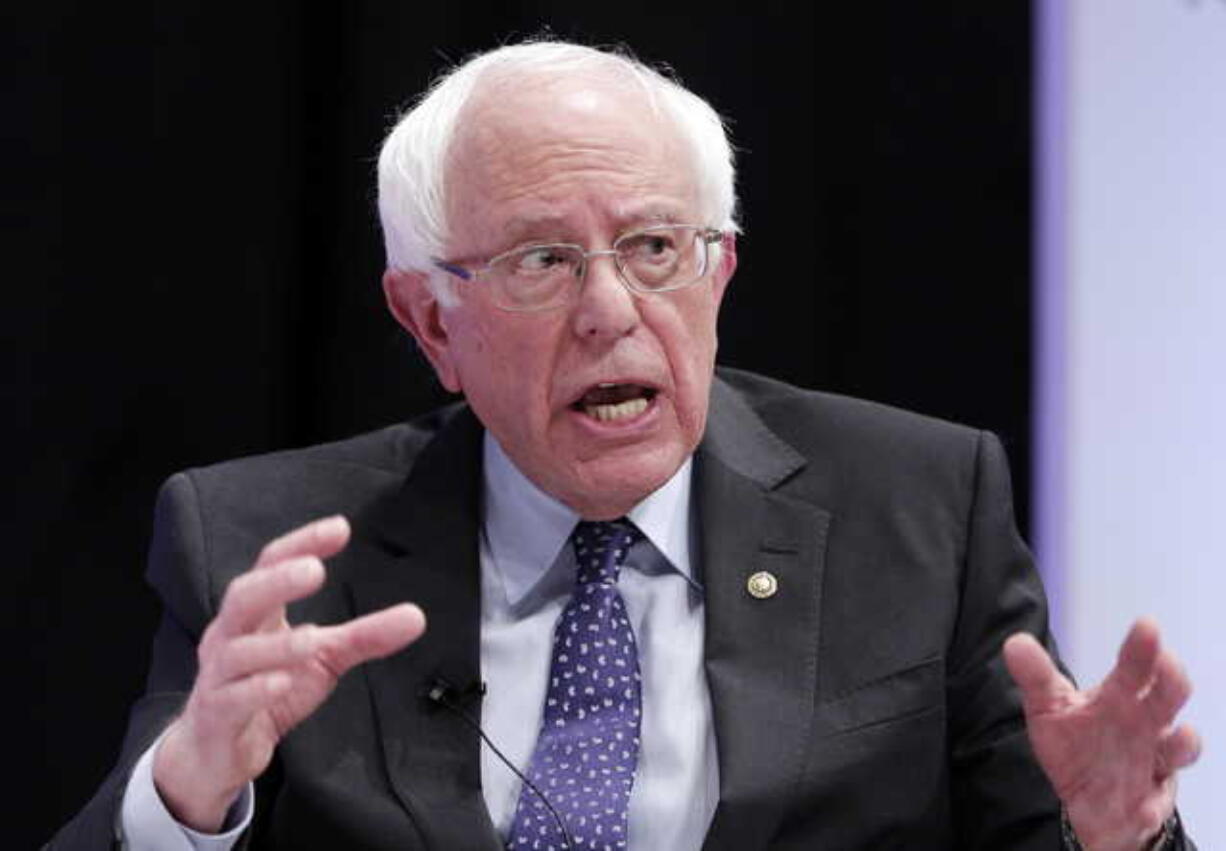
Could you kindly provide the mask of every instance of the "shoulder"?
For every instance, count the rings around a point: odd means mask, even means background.
[[[182,471],[177,477],[190,479],[193,487],[215,499],[230,497],[237,501],[268,501],[273,498],[290,499],[296,494],[305,495],[325,485],[331,493],[342,493],[349,487],[364,491],[382,482],[391,485],[404,479],[411,471],[422,450],[464,409],[457,405],[434,411],[413,420],[332,442],[244,457]]]
[[[724,436],[734,433],[728,424],[734,423],[737,433],[769,433],[771,441],[784,445],[798,462],[786,488],[801,497],[827,506],[872,504],[896,508],[902,503],[945,506],[951,517],[963,512],[986,469],[1008,489],[1007,462],[998,440],[988,432],[879,403],[802,388],[746,372],[720,368],[710,416]],[[726,436],[723,445],[733,442]]]
[[[150,559],[150,580],[162,586],[162,573],[186,571],[183,565],[205,565],[225,578],[245,568],[268,541],[317,518],[338,514],[346,516],[355,527],[404,491],[408,480],[428,447],[440,444],[439,435],[461,431],[475,422],[465,407],[456,404],[417,419],[339,441],[242,458],[182,471],[168,478],[158,497]],[[464,432],[454,451],[479,452],[479,441]],[[208,596],[215,596],[221,585],[214,580]],[[205,582],[202,572],[195,581]]]
[[[749,372],[720,367],[717,374],[722,383],[746,404],[777,435],[799,449],[812,445],[836,445],[844,452],[864,451],[881,452],[896,447],[904,452],[925,451],[964,451],[967,443],[976,444],[983,433],[978,429],[880,403],[827,392],[806,389]]]

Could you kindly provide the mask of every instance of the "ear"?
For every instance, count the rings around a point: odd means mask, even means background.
[[[713,279],[714,289],[717,299],[722,300],[727,287],[737,267],[736,234],[732,232],[726,232],[721,239],[717,266],[715,270]]]
[[[441,384],[454,394],[462,391],[452,352],[452,342],[443,319],[441,306],[424,273],[388,268],[381,279],[388,308],[398,323],[411,334],[434,368]]]

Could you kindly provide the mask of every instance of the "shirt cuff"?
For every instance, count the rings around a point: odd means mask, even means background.
[[[160,736],[137,762],[126,786],[120,812],[122,847],[128,851],[229,851],[251,823],[254,811],[254,792],[252,783],[248,783],[227,813],[223,826],[223,832],[216,834],[201,833],[178,823],[167,809],[156,789],[153,778],[153,756],[161,740]]]

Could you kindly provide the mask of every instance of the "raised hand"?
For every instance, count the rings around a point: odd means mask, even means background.
[[[230,582],[219,611],[202,635],[198,649],[199,671],[183,713],[173,722],[154,757],[154,782],[164,802],[180,822],[201,832],[216,832],[241,789],[265,770],[281,737],[320,706],[343,674],[354,665],[398,651],[418,637],[426,628],[423,614],[414,604],[401,604],[334,626],[301,625],[291,628],[285,617],[285,604],[316,592],[326,577],[322,560],[342,550],[349,538],[349,526],[343,517],[331,517],[307,524],[267,544],[252,569]]]
[[[1140,620],[1132,627],[1119,652],[1116,665],[1099,686],[1081,691],[1060,673],[1042,646],[1031,635],[1017,634],[1005,641],[1005,662],[1021,690],[1029,737],[1038,759],[1066,809],[1075,832],[1087,851],[1136,851],[1149,847],[1174,808],[1176,771],[1196,761],[1201,746],[1196,732],[1187,725],[1173,726],[1174,718],[1190,694],[1191,684],[1175,657],[1162,648],[1157,626],[1151,620]]]

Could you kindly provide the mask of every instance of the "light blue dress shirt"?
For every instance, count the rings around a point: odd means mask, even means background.
[[[715,739],[703,654],[705,632],[702,589],[695,579],[691,557],[691,460],[687,461],[670,480],[627,513],[647,538],[629,551],[618,582],[639,648],[643,698],[640,754],[629,806],[628,844],[631,851],[696,851],[701,847],[718,799],[718,774]],[[487,689],[482,708],[483,726],[492,740],[521,771],[529,765],[539,730],[550,665],[554,627],[574,587],[577,566],[568,539],[580,517],[534,485],[510,461],[487,432],[484,450],[484,506],[481,547],[482,577],[481,670]],[[522,783],[483,745],[481,769],[485,801],[500,835],[508,832]]]
[[[699,851],[718,801],[717,753],[703,654],[705,628],[702,589],[692,563],[691,463],[689,459],[666,484],[633,508],[627,515],[646,536],[629,552],[618,583],[638,641],[643,700],[640,755],[629,807],[629,848],[633,851]],[[487,689],[480,718],[488,736],[520,770],[528,768],[539,728],[550,667],[553,628],[573,589],[576,566],[568,538],[580,517],[534,485],[511,462],[488,432],[484,441],[483,519],[480,544],[482,588],[480,666]],[[139,760],[126,789],[120,817],[125,846],[133,851],[228,851],[250,823],[256,805],[250,784],[232,809],[223,834],[208,837],[175,823],[152,785],[152,757],[156,743]],[[484,800],[500,835],[507,834],[520,791],[519,779],[483,743],[481,765]]]

